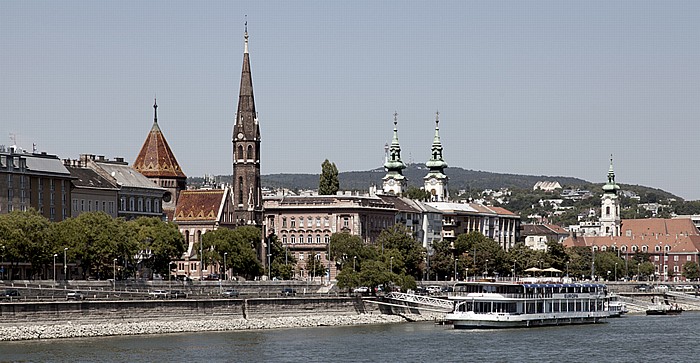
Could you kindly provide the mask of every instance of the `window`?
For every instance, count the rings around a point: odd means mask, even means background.
[[[692,257],[693,256],[689,255],[687,256],[686,257],[687,262],[688,261],[692,261]]]
[[[120,211],[125,211],[126,209],[126,199],[125,197],[121,197],[120,200]],[[83,210],[82,206],[81,205],[81,210]],[[82,200],[81,203],[82,205]]]
[[[296,221],[294,217],[293,216],[290,220],[290,227],[292,228],[296,228]]]
[[[143,212],[144,208],[143,202],[143,198],[138,198],[138,210],[139,212]]]
[[[643,247],[642,245],[642,252],[646,253],[648,250],[648,246],[644,245]]]
[[[325,217],[324,224],[327,228],[330,224],[329,221],[329,217]]]
[[[309,234],[307,238],[307,243],[311,243],[309,244],[313,243],[313,238],[311,234]]]
[[[305,256],[304,257],[305,253],[304,252],[300,252],[299,255],[299,260],[302,261],[303,261]]]
[[[307,220],[307,227],[313,227],[313,219],[312,217],[308,217]]]
[[[287,244],[287,237],[288,236],[284,235],[282,237],[282,242],[283,244]]]
[[[627,246],[624,246],[624,244],[620,249],[622,252],[626,252],[627,250]]]
[[[343,217],[343,226],[344,228],[348,228],[349,226],[349,218],[347,217]]]
[[[673,266],[673,271],[675,272],[679,272],[679,266]]]
[[[72,207],[74,211],[77,211],[78,209],[78,201],[77,199],[73,199],[72,201],[73,207]]]
[[[286,217],[283,217],[282,220],[282,228],[286,228],[287,226],[287,221]]]
[[[606,216],[609,216],[610,214],[610,207],[608,206],[606,206]]]
[[[321,221],[320,217],[316,217],[316,227],[320,227],[321,225]]]
[[[149,198],[147,199],[146,200],[146,204],[145,206],[146,212],[151,212],[151,208],[152,204],[151,203],[151,199]]]
[[[636,245],[635,245],[631,247],[632,252],[637,252],[638,248]]]
[[[295,235],[291,235],[290,238],[290,240],[291,244],[295,244],[296,242]]]
[[[134,211],[135,209],[135,198],[133,197],[132,196],[129,200],[129,211]]]
[[[320,235],[316,235],[316,243],[320,244],[321,242],[321,237]]]
[[[110,201],[109,203],[108,201],[108,210],[111,215],[114,211],[114,202]]]
[[[665,262],[668,261],[669,257],[670,256],[664,255],[664,260]]]
[[[244,146],[240,145],[238,147],[238,158],[239,160],[243,160],[244,158],[243,151],[243,147]]]
[[[660,259],[661,258],[657,255],[658,256],[654,256],[654,261],[659,261]]]
[[[680,256],[676,255],[674,256],[673,257],[674,262],[675,261],[679,261],[679,257]]]
[[[327,243],[331,242],[330,241],[330,236],[326,234],[324,238],[324,242]]]
[[[88,200],[88,210],[89,212],[92,211],[92,201],[90,200]]]
[[[660,246],[655,246],[655,252],[659,252],[661,250]]]
[[[238,205],[243,205],[243,178],[241,177],[239,177],[238,182]],[[242,147],[239,146],[239,149],[242,154]]]
[[[248,145],[247,150],[247,159],[252,160],[254,160],[255,155],[254,157],[253,149],[252,145]]]
[[[669,252],[670,250],[670,246],[666,245],[664,248],[665,252]]]

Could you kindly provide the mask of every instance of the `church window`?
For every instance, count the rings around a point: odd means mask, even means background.
[[[606,206],[606,216],[609,216],[610,214],[610,206]]]
[[[238,159],[240,160],[244,159],[243,151],[243,147],[244,146],[240,145],[238,147]]]
[[[252,160],[254,160],[254,156],[253,149],[252,145],[248,145],[247,150],[247,159]]]
[[[238,184],[238,204],[241,205],[243,204],[243,178],[241,177],[239,177]],[[242,149],[243,148],[239,149],[242,150]]]

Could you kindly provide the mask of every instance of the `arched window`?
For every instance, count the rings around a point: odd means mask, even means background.
[[[609,216],[610,214],[610,206],[606,206],[606,216]]]
[[[659,252],[660,250],[660,246],[656,245],[658,246],[655,246],[655,252]]]
[[[201,234],[202,234],[201,230],[197,230],[196,233],[196,238],[195,242],[201,242]]]
[[[238,158],[239,160],[243,160],[244,158],[243,150],[243,146],[241,145],[239,145],[238,148]]]
[[[290,240],[291,244],[295,244],[296,242],[295,235],[291,235],[290,238]]]
[[[313,238],[311,234],[309,234],[307,238],[307,243],[313,243]]]
[[[239,177],[238,184],[238,204],[241,205],[243,204],[243,178],[241,177]],[[242,148],[239,149],[242,151]]]
[[[321,242],[321,237],[320,235],[316,235],[316,243],[320,244]]]
[[[288,236],[284,235],[282,237],[282,243],[285,244],[287,243],[287,237]]]
[[[135,198],[133,197],[131,197],[129,201],[129,211],[135,211]]]
[[[190,241],[190,232],[186,230],[185,233],[185,239],[186,243],[189,243]]]
[[[256,159],[255,158],[253,151],[253,149],[252,145],[248,145],[247,150],[247,159],[252,160]]]
[[[601,251],[605,252],[607,249],[607,247],[606,246],[602,246],[601,249]]]
[[[324,237],[324,241],[325,243],[329,243],[330,241],[330,237],[327,233]]]
[[[631,247],[632,252],[637,252],[638,248],[636,245],[635,245]]]
[[[598,247],[597,246],[593,246],[592,250],[593,248],[593,251],[598,251]]]
[[[621,249],[622,252],[627,252],[627,246],[622,246]]]
[[[664,248],[665,252],[669,252],[670,250],[670,246],[668,245],[667,244]]]
[[[646,253],[648,250],[648,246],[644,245],[643,247],[642,245],[642,252]]]

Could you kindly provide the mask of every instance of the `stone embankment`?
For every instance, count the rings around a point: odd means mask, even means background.
[[[227,331],[328,326],[358,325],[371,324],[396,323],[408,321],[421,321],[434,320],[437,316],[429,315],[411,315],[359,314],[355,315],[329,316],[325,315],[312,315],[301,317],[258,318],[248,319],[224,317],[215,318],[209,317],[199,320],[189,319],[159,319],[136,321],[115,320],[66,322],[48,324],[32,323],[26,324],[0,325],[0,341],[9,341],[89,337],[127,335],[156,334],[215,331]]]

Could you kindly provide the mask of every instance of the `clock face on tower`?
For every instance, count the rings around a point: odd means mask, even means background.
[[[243,139],[243,135],[244,137],[243,133],[241,133],[239,132],[237,136],[237,140],[238,138],[239,140]]]
[[[389,183],[390,187],[391,186],[395,185],[395,181],[394,180],[390,180]]]
[[[437,184],[437,180],[435,179],[431,179],[430,182],[430,184],[434,185]]]

